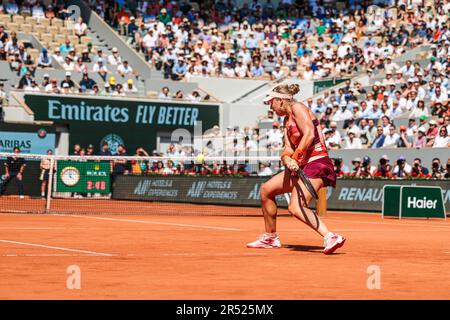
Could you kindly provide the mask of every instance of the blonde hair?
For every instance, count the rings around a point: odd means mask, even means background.
[[[297,84],[292,84],[290,85],[279,85],[274,88],[273,91],[279,93],[292,95],[293,96],[297,94],[300,90],[300,86]]]

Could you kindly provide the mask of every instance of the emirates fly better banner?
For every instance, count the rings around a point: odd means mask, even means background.
[[[212,104],[169,101],[140,100],[114,97],[71,96],[40,94],[25,94],[25,102],[33,110],[35,120],[53,121],[55,123],[68,125],[70,136],[70,145],[79,144],[85,147],[91,143],[94,147],[94,152],[99,152],[102,142],[107,142],[113,155],[119,144],[124,144],[129,152],[133,153],[139,146],[149,151],[156,149],[157,136],[158,132],[172,133],[176,129],[187,129],[192,135],[195,126],[201,122],[203,131],[211,128],[219,123],[219,104]]]

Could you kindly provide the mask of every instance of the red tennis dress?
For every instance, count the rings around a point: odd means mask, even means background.
[[[300,167],[308,178],[321,178],[324,183],[324,187],[329,186],[336,187],[336,175],[333,163],[330,158],[325,144],[321,139],[318,131],[319,123],[317,119],[313,119],[314,129],[314,139],[312,143],[298,161]],[[299,129],[292,115],[290,115],[286,123],[288,139],[293,150],[297,148],[302,138],[303,134]]]

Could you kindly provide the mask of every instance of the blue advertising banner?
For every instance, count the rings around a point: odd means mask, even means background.
[[[55,133],[49,133],[42,129],[38,131],[32,132],[22,132],[4,131],[0,131],[0,152],[12,152],[15,147],[20,147],[21,153],[30,154],[46,154],[48,149],[54,151],[55,147]]]

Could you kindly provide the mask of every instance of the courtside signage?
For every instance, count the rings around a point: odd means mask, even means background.
[[[56,192],[63,192],[92,193],[106,194],[110,193],[110,162],[82,161],[78,162],[74,161],[57,161],[57,181]]]
[[[446,215],[442,193],[442,189],[440,187],[428,186],[410,186],[386,185],[384,188],[383,208],[382,212],[384,216],[412,217],[441,218],[446,218]]]
[[[204,203],[238,205],[260,206],[260,190],[262,185],[270,177],[206,177],[172,176],[127,175],[118,177],[115,186],[112,197],[116,199],[178,202],[189,203]],[[328,188],[327,193],[327,207],[331,210],[382,212],[384,186],[385,180],[361,180],[338,180],[336,189]],[[430,180],[419,182],[428,186],[441,187],[436,190],[441,190],[443,199],[448,211],[450,212],[450,192],[447,181]],[[431,206],[428,200],[433,200],[426,194],[427,200],[422,203],[423,197],[415,196],[419,206]],[[285,196],[279,195],[276,200],[280,207],[286,207],[288,203]],[[388,207],[396,209],[399,213],[399,193]],[[409,181],[391,181],[397,189]],[[440,205],[437,201],[436,206]]]

